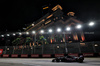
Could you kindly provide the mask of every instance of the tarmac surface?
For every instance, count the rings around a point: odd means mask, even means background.
[[[51,62],[53,58],[0,58],[0,66],[100,66],[100,58],[85,58],[84,62],[83,63],[73,62],[58,62],[60,63],[54,62],[56,63]]]

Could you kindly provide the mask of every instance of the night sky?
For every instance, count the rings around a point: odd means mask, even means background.
[[[65,15],[67,15],[68,12],[72,11],[76,13],[75,15],[77,18],[78,19],[84,22],[95,21],[95,22],[99,22],[100,20],[99,21],[100,15],[100,4],[99,0],[95,1],[97,0],[92,1],[94,0],[89,1],[91,0],[83,0],[85,1],[79,0],[68,0],[70,1],[64,0],[26,0],[28,1],[22,0],[11,0],[13,1],[7,0],[1,0],[0,3],[0,32],[5,31],[11,32],[15,31],[17,32],[19,30],[24,30],[21,28],[26,27],[33,22],[37,20],[43,16],[42,9],[42,7],[47,5],[48,6],[49,4],[50,8],[51,8],[56,5],[58,4],[62,6],[64,14]]]

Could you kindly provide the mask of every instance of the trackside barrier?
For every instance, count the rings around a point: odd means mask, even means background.
[[[83,53],[83,56],[88,57],[86,56],[90,57],[95,55],[92,53]]]
[[[38,58],[39,56],[39,54],[32,54],[31,57],[34,58]]]
[[[30,56],[27,54],[20,54],[22,55],[14,54],[10,54],[12,55],[6,54],[2,54],[4,55],[0,55],[1,58],[11,58],[9,57],[14,58],[19,58],[17,57],[25,58],[29,58],[29,57],[33,58],[37,58],[42,57],[40,58],[45,58],[58,57],[62,57],[66,55],[62,54],[53,54],[55,55],[49,54],[41,54],[43,55],[37,54],[31,54]],[[83,56],[86,57],[94,57],[96,55],[93,53],[83,53]],[[76,53],[70,53],[67,55],[74,56],[78,57],[80,55]],[[99,54],[98,52],[96,57],[99,56],[100,56],[100,52]]]
[[[9,54],[3,54],[3,58],[8,58],[9,56]]]
[[[67,55],[73,56],[77,56],[78,58],[78,54],[76,53],[70,53]]]
[[[24,58],[28,58],[28,54],[21,54],[21,57]]]
[[[63,54],[55,54],[55,57],[63,57],[65,55]]]
[[[0,49],[0,56],[3,52],[3,49]]]
[[[100,57],[100,52],[99,55]]]
[[[18,56],[18,54],[12,54],[11,57],[13,58],[17,58]]]
[[[42,57],[49,57],[50,59],[51,55],[52,54],[43,54]]]

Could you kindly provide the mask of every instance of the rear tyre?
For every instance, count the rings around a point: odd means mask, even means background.
[[[80,60],[79,63],[83,63],[83,60]]]

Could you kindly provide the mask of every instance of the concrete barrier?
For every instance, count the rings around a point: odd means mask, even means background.
[[[38,58],[39,56],[39,54],[32,54],[31,57],[34,58]]]
[[[100,52],[99,55],[100,57]]]
[[[18,54],[12,54],[11,57],[13,58],[17,58],[18,56]]]
[[[3,49],[0,49],[0,56],[3,52]]]
[[[55,57],[63,57],[65,55],[63,54],[55,54]]]
[[[9,56],[9,54],[3,54],[3,58],[8,58]]]
[[[78,54],[76,53],[70,53],[67,55],[72,56],[77,56],[78,58]]]
[[[43,54],[42,57],[49,57],[50,59],[51,55],[52,54]]]
[[[22,59],[23,58],[27,58],[28,56],[28,54],[21,54]]]
[[[94,53],[83,53],[83,56],[88,57],[86,56],[90,57],[94,55]]]

